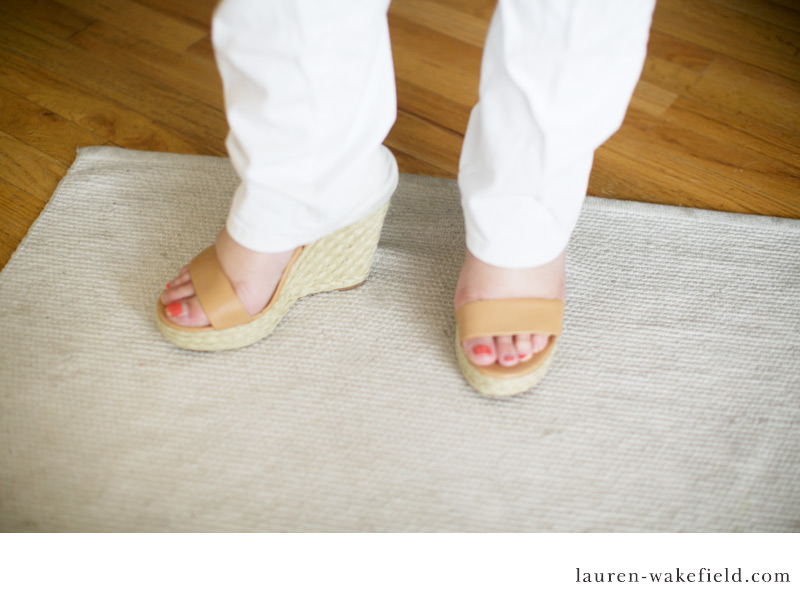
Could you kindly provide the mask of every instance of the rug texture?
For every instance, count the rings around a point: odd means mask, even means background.
[[[150,153],[98,147],[84,149],[0,277],[0,529],[14,531],[798,531],[800,521],[800,222],[588,198],[568,251],[568,300],[561,348],[548,375],[533,391],[507,400],[488,399],[473,392],[459,373],[453,350],[454,328],[451,300],[463,252],[463,223],[455,181],[404,175],[392,203],[370,279],[359,290],[313,296],[299,301],[269,338],[239,351],[211,353],[182,352],[163,340],[155,325],[155,302],[167,279],[212,241],[223,223],[237,179],[227,159]]]

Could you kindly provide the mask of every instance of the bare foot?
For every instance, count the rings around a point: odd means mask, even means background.
[[[496,267],[481,261],[467,251],[455,291],[454,304],[456,309],[466,303],[481,300],[520,298],[532,298],[565,299],[565,251],[552,261],[534,268],[514,269]],[[522,334],[511,336],[488,336],[463,341],[462,346],[468,360],[475,366],[487,366],[496,362],[502,366],[510,367],[527,360],[547,346],[550,336],[543,334]]]
[[[273,294],[282,274],[294,251],[266,254],[250,250],[238,244],[223,229],[216,241],[217,256],[224,272],[230,280],[238,297],[249,315],[254,315],[263,310]],[[187,264],[167,286],[160,298],[170,319],[177,324],[189,327],[202,327],[211,325],[196,296]]]

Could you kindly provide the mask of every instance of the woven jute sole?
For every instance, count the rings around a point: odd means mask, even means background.
[[[510,378],[498,378],[488,376],[482,373],[467,359],[462,347],[460,337],[456,331],[455,349],[457,360],[462,373],[468,382],[475,390],[483,395],[491,397],[505,397],[517,395],[530,390],[543,379],[551,364],[557,348],[556,343],[551,347],[547,356],[536,370],[522,376]]]
[[[290,306],[302,297],[313,294],[354,288],[360,285],[367,279],[378,244],[385,216],[389,206],[388,202],[375,213],[351,225],[318,240],[303,248],[291,269],[281,290],[266,307],[247,324],[221,330],[210,328],[181,328],[157,315],[158,328],[170,342],[183,349],[205,351],[216,351],[240,348],[255,343],[270,334],[286,314]]]

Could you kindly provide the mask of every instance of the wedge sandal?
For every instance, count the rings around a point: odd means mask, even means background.
[[[185,327],[173,322],[166,313],[164,305],[159,301],[157,308],[157,323],[161,333],[171,342],[184,350],[215,351],[240,348],[255,343],[271,333],[296,300],[311,294],[355,288],[363,283],[368,277],[388,206],[388,202],[375,213],[351,225],[296,250],[285,270],[270,300],[260,313],[250,316],[245,310],[219,263],[214,244],[199,254],[190,264],[190,274],[198,300],[210,321],[210,326],[198,328]]]
[[[556,348],[557,338],[562,332],[564,302],[556,299],[507,299],[475,301],[464,304],[456,310],[456,354],[459,366],[464,376],[472,387],[483,395],[497,397],[517,395],[534,387],[544,376],[552,361]],[[520,333],[547,334],[551,336],[545,349],[528,360],[511,367],[504,367],[496,363],[485,367],[474,366],[467,358],[461,345],[462,341],[483,336],[515,335]]]

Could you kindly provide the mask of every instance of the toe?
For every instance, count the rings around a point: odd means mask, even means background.
[[[488,337],[484,338],[478,338],[467,340],[461,343],[466,356],[470,363],[477,366],[487,366],[493,364],[496,360],[496,352],[493,338]]]
[[[199,301],[196,297],[185,300],[188,307],[188,312],[186,320],[187,324],[193,327],[204,327],[210,325],[210,322],[203,309]]]
[[[173,322],[186,327],[203,327],[209,325],[209,321],[196,297],[175,301],[165,306],[166,313]]]
[[[182,301],[175,301],[165,304],[164,309],[168,317],[174,321],[179,322],[188,315],[188,308],[186,303]]]
[[[518,358],[512,336],[499,336],[495,339],[497,351],[497,360],[499,365],[506,367],[515,366],[518,362]]]
[[[188,299],[195,296],[195,291],[193,286],[190,282],[176,286],[172,286],[163,292],[161,296],[161,300],[164,305],[169,305],[177,301]]]
[[[540,352],[547,347],[550,335],[544,334],[535,334],[532,340],[533,352],[536,353]]]
[[[533,352],[532,336],[529,334],[519,334],[514,336],[514,343],[519,361],[525,361],[529,359]]]
[[[180,299],[186,298],[193,295],[190,294],[182,293],[172,293],[171,291],[181,287],[191,286],[190,276],[189,275],[188,266],[185,266],[179,273],[179,274],[166,284],[165,288],[161,295],[161,300],[165,305]]]
[[[189,268],[186,265],[178,274],[169,284],[169,287],[172,288],[186,284],[190,282]]]

